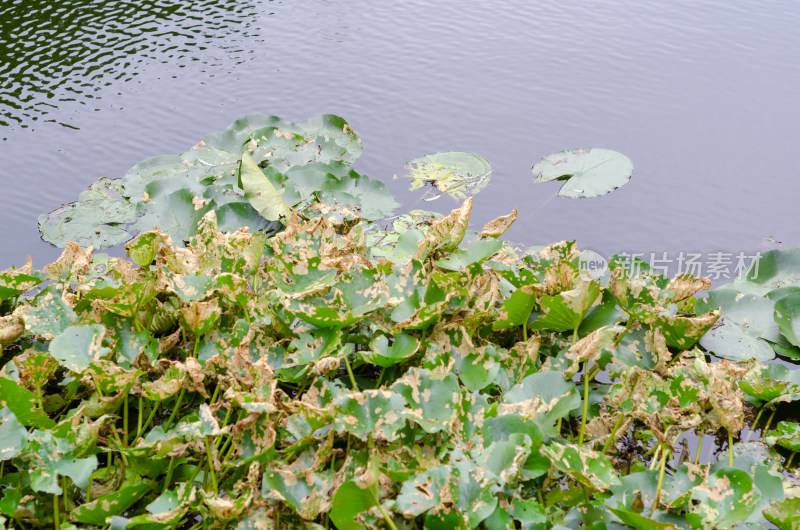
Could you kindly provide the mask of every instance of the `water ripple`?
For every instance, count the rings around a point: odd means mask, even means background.
[[[55,120],[48,115],[64,104],[94,105],[95,100],[102,98],[103,89],[117,83],[129,82],[155,65],[164,64],[174,68],[184,68],[191,64],[199,65],[205,71],[225,65],[235,65],[246,61],[248,47],[243,43],[258,36],[259,29],[251,23],[256,4],[247,1],[217,0],[176,1],[172,0],[121,1],[95,0],[67,0],[55,3],[43,0],[0,2],[0,76],[4,81],[0,87],[0,127],[28,128],[38,121],[55,121],[65,126],[74,126],[63,120],[64,112]]]

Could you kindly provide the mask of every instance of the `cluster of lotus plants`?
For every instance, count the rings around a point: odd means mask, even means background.
[[[639,263],[613,257],[603,275],[581,269],[581,254],[570,241],[524,251],[499,239],[517,217],[516,211],[470,231],[474,173],[458,175],[455,152],[417,162],[411,168],[417,182],[422,165],[433,165],[435,193],[462,193],[464,201],[447,215],[416,211],[384,220],[396,205],[380,183],[358,174],[349,167],[361,144],[343,119],[327,116],[296,125],[269,117],[248,117],[180,157],[147,160],[118,181],[101,180],[79,201],[40,219],[44,235],[65,247],[60,259],[36,271],[30,263],[0,272],[0,524],[8,528],[318,528],[339,529],[733,528],[793,527],[800,504],[800,487],[791,463],[800,446],[800,428],[789,404],[800,398],[800,375],[789,360],[800,355],[800,251],[774,251],[763,255],[746,277],[711,291],[709,280],[688,276],[665,278]],[[564,152],[538,169],[600,155],[628,175],[609,181],[612,190],[631,176],[614,152]],[[568,172],[570,190],[598,194],[589,170]],[[124,243],[128,260],[95,252],[94,246]],[[218,169],[209,170],[211,154],[225,159]]]

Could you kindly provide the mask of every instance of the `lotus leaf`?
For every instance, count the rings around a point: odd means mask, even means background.
[[[597,148],[567,150],[547,156],[533,166],[532,171],[535,177],[535,182],[546,182],[554,180],[567,180],[558,192],[559,196],[576,198],[595,197],[609,193],[627,183],[633,173],[633,165],[629,158],[615,151]]]
[[[492,170],[488,162],[479,155],[472,153],[453,151],[427,155],[410,161],[406,164],[410,172],[406,177],[412,179],[411,190],[419,189],[429,183],[438,191],[429,200],[433,200],[446,193],[456,200],[461,201],[480,192],[489,182]]]

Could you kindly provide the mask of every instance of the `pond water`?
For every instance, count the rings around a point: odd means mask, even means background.
[[[407,181],[393,179],[406,161],[435,151],[460,150],[482,153],[494,167],[492,184],[475,199],[474,226],[519,207],[520,218],[507,237],[531,245],[569,238],[604,255],[618,251],[667,253],[672,261],[683,253],[720,253],[730,260],[776,244],[800,244],[797,203],[800,181],[796,175],[797,125],[800,121],[800,4],[790,2],[613,0],[603,2],[498,0],[485,2],[329,0],[286,1],[252,0],[145,0],[135,3],[110,0],[11,0],[0,5],[0,268],[22,263],[28,253],[40,267],[60,252],[39,240],[36,217],[72,200],[98,176],[120,177],[132,164],[155,155],[183,152],[205,134],[222,129],[242,114],[261,112],[299,121],[318,113],[339,113],[362,135],[365,150],[355,169],[383,180],[408,208],[422,195],[407,191]],[[573,147],[605,147],[623,152],[634,161],[634,179],[610,196],[583,200],[552,198],[559,184],[533,184],[530,167],[546,154]],[[423,207],[446,212],[455,205],[444,197]]]

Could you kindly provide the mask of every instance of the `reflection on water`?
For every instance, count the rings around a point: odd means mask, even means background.
[[[17,0],[0,2],[0,94],[0,126],[29,127],[38,120],[55,121],[70,128],[69,122],[62,122],[64,107],[73,103],[93,107],[93,101],[101,97],[104,88],[120,82],[130,81],[154,63],[163,63],[182,68],[194,62],[202,65],[202,71],[223,65],[239,64],[245,59],[247,39],[255,37],[258,29],[251,27],[252,2],[236,0],[200,0],[190,1],[160,0],[128,1],[88,0]]]

